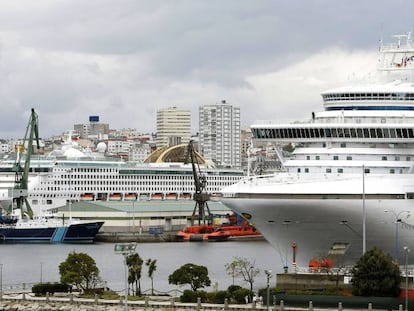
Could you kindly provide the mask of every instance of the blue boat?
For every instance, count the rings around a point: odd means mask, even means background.
[[[61,220],[53,217],[36,217],[32,219],[20,219],[14,223],[4,223],[0,225],[0,243],[94,243],[97,235],[104,222],[75,223],[64,225]]]

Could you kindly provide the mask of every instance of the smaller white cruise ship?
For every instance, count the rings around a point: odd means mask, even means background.
[[[296,245],[298,264],[305,265],[313,258],[333,257],[337,266],[354,262],[368,249],[377,246],[394,256],[401,262],[404,258],[404,245],[414,251],[414,173],[414,44],[410,34],[395,36],[396,42],[391,44],[381,44],[377,79],[322,92],[324,111],[309,114],[310,120],[288,124],[277,124],[270,122],[260,122],[251,126],[255,142],[269,141],[280,147],[291,144],[293,150],[290,157],[283,157],[281,150],[279,153],[283,171],[264,176],[248,176],[236,184],[222,190],[222,202],[236,212],[245,216],[280,253],[287,267],[291,264],[292,244]],[[414,256],[410,256],[410,261],[414,262]]]
[[[187,145],[178,145],[167,148],[159,149],[147,158],[148,163],[136,163],[119,160],[105,156],[106,144],[98,143],[97,152],[83,153],[78,147],[76,141],[67,140],[61,150],[56,150],[48,155],[32,155],[30,163],[30,169],[27,199],[35,215],[42,215],[57,211],[62,208],[67,210],[68,202],[87,202],[96,204],[90,206],[114,206],[121,211],[128,212],[123,218],[132,217],[128,211],[133,207],[138,211],[143,209],[148,210],[152,208],[162,217],[174,218],[174,205],[177,211],[185,210],[191,210],[195,205],[193,197],[195,187],[191,164],[184,164]],[[202,173],[207,177],[206,191],[214,197],[219,194],[221,189],[238,181],[244,176],[242,170],[232,169],[221,169],[212,167],[199,154],[197,158]],[[0,163],[0,206],[7,210],[11,204],[12,190],[14,185],[15,173],[11,171],[14,159],[2,159]],[[219,202],[211,202],[222,206],[221,210],[231,212]],[[104,213],[100,215],[97,210],[94,215],[98,219],[102,219]],[[170,208],[163,214],[163,205]],[[110,225],[111,220],[105,221],[105,226]],[[94,219],[89,215],[87,219]]]

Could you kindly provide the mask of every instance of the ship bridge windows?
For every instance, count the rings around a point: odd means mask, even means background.
[[[322,97],[324,102],[351,101],[410,101],[414,101],[414,93],[404,92],[395,93],[391,92],[387,93],[364,93],[339,93],[323,94]],[[385,106],[387,107],[380,106],[379,110],[380,109],[385,110],[413,110],[412,107],[399,107]],[[347,106],[345,107],[341,107],[341,110],[346,109],[353,109],[366,110],[372,109],[375,107],[370,108],[369,106],[361,107],[351,107]],[[332,109],[338,109],[338,107],[332,107]],[[375,109],[379,109],[376,106]]]
[[[289,140],[294,139],[303,139],[307,140],[312,139],[337,138],[346,140],[347,139],[353,139],[357,138],[362,139],[384,139],[382,138],[391,139],[414,139],[414,129],[401,127],[389,128],[374,127],[368,128],[353,128],[345,127],[317,128],[297,127],[299,128],[262,129],[258,130],[254,129],[252,131],[255,139],[265,139],[263,140],[271,139],[285,139]],[[89,174],[86,178],[90,179]],[[341,144],[341,147],[347,145]],[[120,177],[111,177],[115,179]]]

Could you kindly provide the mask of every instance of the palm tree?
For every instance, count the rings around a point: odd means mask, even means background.
[[[154,273],[157,267],[156,265],[157,261],[156,259],[153,260],[149,258],[146,262],[145,264],[148,266],[148,276],[150,277],[151,281],[151,290],[153,296],[154,294],[154,288],[153,283]]]
[[[140,283],[142,268],[143,261],[139,254],[135,253],[133,254],[128,256],[126,262],[127,260],[128,272],[129,270],[128,276],[128,280],[129,284],[135,284],[135,291],[133,291],[134,295],[141,295],[141,287]]]

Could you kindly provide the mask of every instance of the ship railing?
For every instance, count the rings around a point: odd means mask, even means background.
[[[402,44],[394,43],[392,43],[382,44],[380,50],[381,52],[394,51],[407,52],[407,50],[409,50],[414,51],[414,43],[410,41]]]
[[[291,273],[304,274],[316,274],[337,275],[350,275],[352,267],[348,266],[344,266],[346,267],[334,267],[330,268],[326,267],[292,267],[289,272]]]

